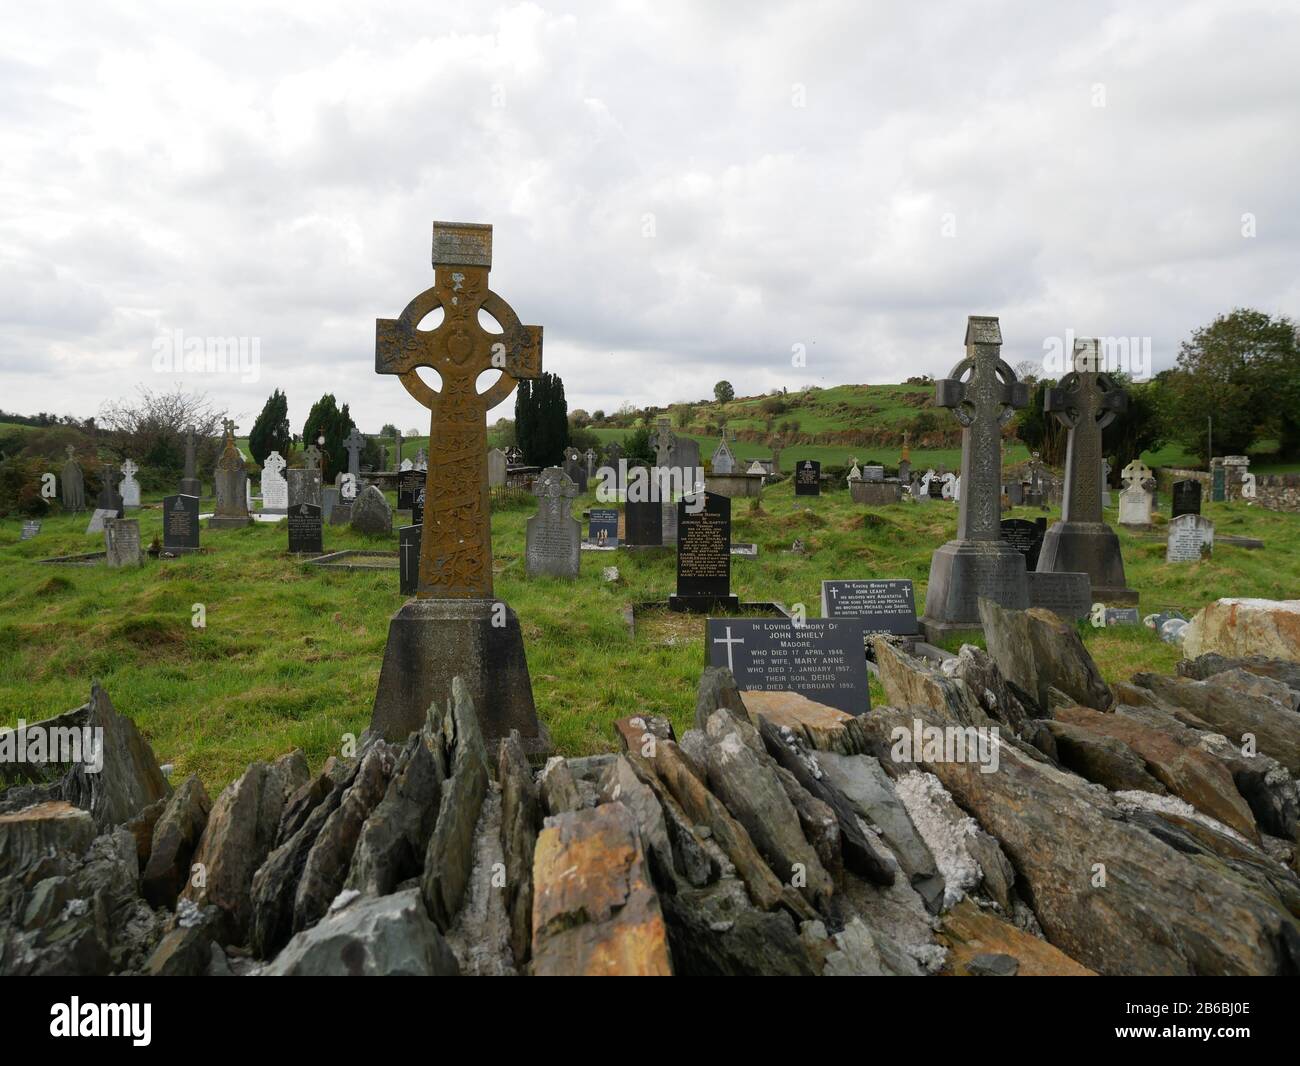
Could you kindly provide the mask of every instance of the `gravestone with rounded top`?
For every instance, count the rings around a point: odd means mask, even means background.
[[[352,505],[351,514],[351,527],[354,531],[374,536],[381,535],[386,536],[392,533],[392,510],[381,490],[376,485],[369,485],[361,493]]]
[[[578,577],[580,563],[581,523],[570,513],[571,502],[579,492],[577,486],[563,469],[548,466],[534,481],[533,492],[538,502],[538,512],[526,520],[525,560],[527,577],[546,576],[570,579]]]
[[[111,567],[139,566],[143,564],[144,555],[141,548],[139,519],[109,519],[105,521],[105,544],[107,565]]]
[[[286,514],[289,503],[288,485],[284,473],[287,464],[284,458],[276,451],[272,451],[266,457],[262,467],[261,484],[262,510],[267,513],[278,514]]]
[[[85,489],[83,473],[75,458],[75,448],[69,444],[66,448],[67,459],[61,469],[61,498],[63,506],[68,512],[77,513],[85,509]]]
[[[505,453],[499,449],[493,448],[488,453],[488,476],[490,488],[502,488],[506,485],[507,473],[507,462]]]
[[[117,487],[125,508],[138,509],[141,505],[141,486],[135,476],[139,469],[136,463],[129,458],[120,466],[124,477]]]

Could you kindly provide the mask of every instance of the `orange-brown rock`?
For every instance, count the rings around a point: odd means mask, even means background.
[[[1096,976],[1095,972],[1082,965],[1052,945],[1017,928],[989,912],[982,910],[967,897],[943,917],[939,940],[951,952],[943,973],[953,976],[968,976],[971,961],[981,955],[1008,955],[1018,962],[1017,976]]]
[[[549,818],[538,837],[534,854],[532,930],[533,973],[540,976],[671,976],[666,930],[658,898],[649,877],[634,818],[620,802],[614,802]]]
[[[1144,760],[1150,773],[1175,795],[1203,813],[1215,818],[1258,843],[1260,838],[1253,813],[1237,789],[1231,773],[1221,761],[1201,750],[1185,746],[1168,734],[1149,728],[1122,715],[1102,712],[1078,706],[1058,709],[1056,719],[1124,742]]]
[[[867,750],[866,740],[856,716],[817,702],[797,693],[782,691],[759,691],[743,690],[741,696],[751,722],[757,729],[756,718],[761,717],[778,728],[788,728],[810,748],[848,755],[863,753]]]

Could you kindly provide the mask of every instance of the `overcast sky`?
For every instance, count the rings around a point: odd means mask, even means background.
[[[526,322],[544,326],[544,366],[563,376],[571,410],[705,398],[723,377],[742,395],[796,385],[899,381],[914,373],[945,374],[960,357],[967,314],[1000,315],[1007,361],[1041,360],[1049,338],[1075,334],[1149,338],[1156,370],[1171,364],[1189,331],[1237,305],[1300,313],[1300,14],[1295,3],[1046,4],[825,2],[349,5],[237,2],[197,5],[99,2],[31,5],[7,13],[0,51],[0,408],[91,415],[107,400],[180,381],[235,413],[245,433],[273,387],[287,390],[294,432],[322,392],[333,391],[367,433],[388,422],[427,429],[427,416],[393,378],[374,374],[374,319],[394,316],[431,281],[430,221],[440,219],[494,224],[492,286]],[[155,342],[179,329],[184,337],[247,337],[260,345],[259,379],[155,371]]]

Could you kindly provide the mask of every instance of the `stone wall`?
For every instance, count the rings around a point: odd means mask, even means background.
[[[1256,504],[1270,510],[1294,513],[1300,513],[1300,473],[1285,474],[1256,474]],[[1177,468],[1161,468],[1156,471],[1158,486],[1162,493],[1170,493],[1174,482],[1185,480],[1196,480],[1201,484],[1205,503],[1212,500],[1212,478],[1210,472]],[[1228,481],[1229,499],[1239,499],[1240,488]]]

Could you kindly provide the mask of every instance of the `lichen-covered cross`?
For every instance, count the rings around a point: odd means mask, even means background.
[[[1101,483],[1102,431],[1127,405],[1127,394],[1109,375],[1100,371],[1100,352],[1098,339],[1076,339],[1073,355],[1073,369],[1062,378],[1058,386],[1048,390],[1045,399],[1045,412],[1052,414],[1068,429],[1065,484],[1061,521],[1066,522],[1102,523],[1103,518]]]
[[[1028,404],[1028,390],[1000,355],[1002,340],[997,316],[969,316],[965,339],[967,357],[954,367],[948,378],[936,382],[935,405],[949,408],[963,428],[961,468],[965,487],[961,493],[957,536],[958,540],[995,541],[1000,538],[1001,454],[1001,428],[1013,416],[1015,409]]]
[[[492,226],[437,222],[433,223],[434,286],[414,298],[397,319],[379,319],[376,324],[376,373],[397,375],[407,392],[431,412],[426,488],[428,504],[423,517],[417,598],[491,598],[493,592],[485,413],[510,395],[520,378],[538,378],[542,369],[542,327],[523,325],[509,304],[488,289]],[[442,390],[433,389],[417,373],[419,367],[434,369],[441,378]],[[492,369],[500,370],[500,377],[481,394],[477,389],[477,377]],[[432,330],[420,330],[420,322],[441,308],[444,320]],[[480,310],[496,321],[503,331],[493,334],[480,325]]]

